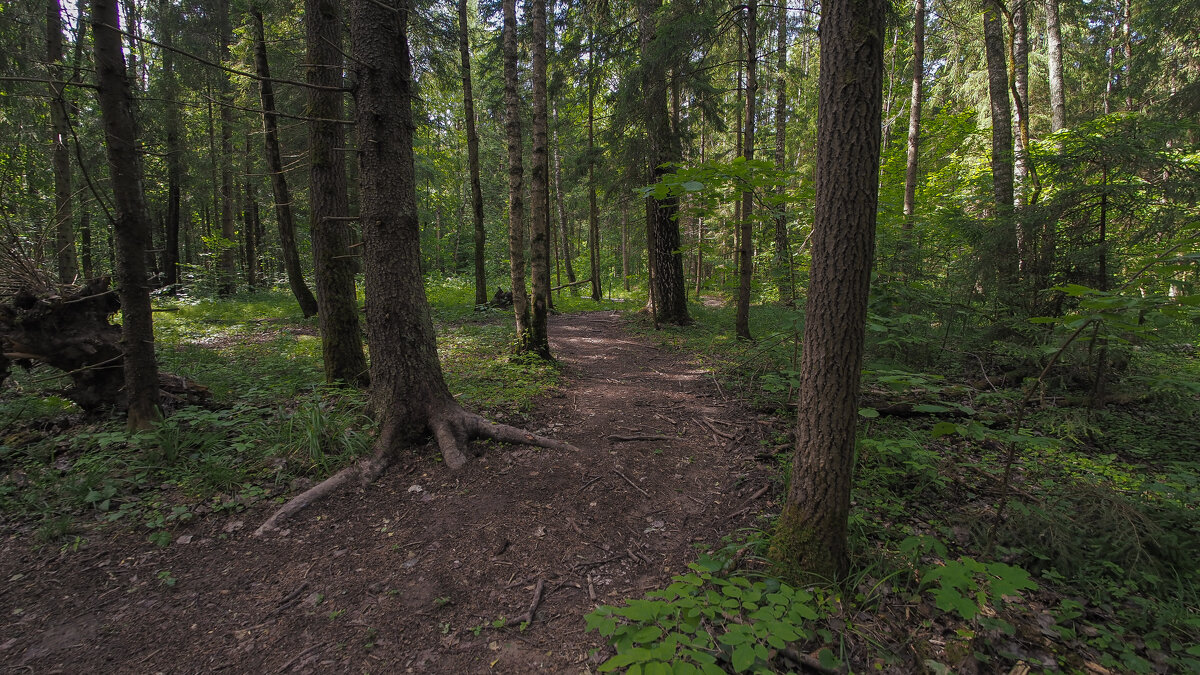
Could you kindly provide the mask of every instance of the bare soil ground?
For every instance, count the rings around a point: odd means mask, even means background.
[[[593,672],[606,653],[597,634],[584,632],[583,616],[600,603],[613,603],[665,584],[703,549],[750,521],[770,497],[770,469],[755,459],[767,430],[754,415],[725,399],[707,372],[686,354],[660,350],[628,335],[615,312],[551,317],[552,348],[566,368],[566,384],[525,420],[528,427],[582,448],[576,455],[515,446],[479,446],[481,456],[456,473],[445,468],[431,446],[419,448],[373,485],[343,491],[299,514],[283,534],[255,540],[249,533],[270,513],[270,503],[233,516],[209,515],[182,526],[170,548],[157,549],[140,535],[111,530],[89,533],[87,546],[73,552],[38,546],[28,534],[8,536],[0,549],[0,670],[37,673],[362,672],[466,673]]]

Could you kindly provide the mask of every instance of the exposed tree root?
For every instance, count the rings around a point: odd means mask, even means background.
[[[492,422],[476,414],[467,411],[456,405],[449,405],[433,415],[430,425],[446,463],[451,469],[460,469],[468,460],[464,453],[468,440],[489,439],[501,442],[570,451],[578,450],[573,446],[562,441],[545,437],[514,427]]]
[[[456,470],[464,466],[468,459],[465,451],[470,440],[488,439],[509,443],[572,451],[579,449],[568,443],[538,435],[515,427],[495,423],[451,403],[441,407],[430,414],[429,426],[449,467]],[[272,515],[254,532],[254,537],[278,530],[281,523],[306,507],[328,496],[357,477],[359,484],[367,485],[375,480],[394,463],[399,439],[398,424],[394,423],[384,429],[375,443],[372,456],[340,471],[288,501]]]

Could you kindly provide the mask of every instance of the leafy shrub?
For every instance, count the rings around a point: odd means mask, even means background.
[[[781,650],[796,642],[810,638],[814,631],[805,625],[817,619],[823,611],[822,605],[812,593],[772,578],[752,579],[737,575],[723,577],[713,574],[720,562],[712,565],[691,564],[693,572],[673,577],[673,583],[664,589],[648,593],[645,599],[631,599],[623,607],[601,606],[585,617],[588,630],[596,630],[615,646],[617,654],[599,666],[602,673],[625,667],[631,672],[725,673],[726,666],[737,672],[771,673],[771,650]]]

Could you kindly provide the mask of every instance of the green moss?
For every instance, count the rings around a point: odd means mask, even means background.
[[[782,577],[794,581],[810,580],[814,577],[827,580],[843,578],[848,570],[847,544],[845,540],[837,542],[834,534],[810,525],[814,519],[799,506],[790,503],[785,505],[777,522],[768,555],[775,563]]]

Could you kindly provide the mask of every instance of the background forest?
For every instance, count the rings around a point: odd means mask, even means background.
[[[546,312],[619,311],[638,338],[702,361],[716,385],[779,430],[754,440],[757,460],[771,471],[770,506],[657,591],[594,608],[585,623],[611,644],[593,667],[634,672],[840,672],[874,669],[895,672],[1183,672],[1200,670],[1200,517],[1200,348],[1200,5],[1191,0],[920,0],[886,7],[878,197],[848,539],[848,572],[816,582],[770,556],[780,501],[789,488],[816,198],[821,3],[738,5],[707,0],[416,3],[406,15],[411,53],[415,214],[422,274],[451,399],[496,420],[528,425],[540,401],[568,386],[546,343]],[[125,136],[142,176],[130,181],[117,162],[103,95],[109,93],[92,4],[13,0],[0,4],[0,264],[0,505],[6,534],[65,557],[112,528],[128,527],[143,545],[169,547],[188,524],[283,499],[365,457],[382,422],[370,406],[363,328],[365,195],[381,191],[358,160],[377,139],[365,136],[350,13],[324,0],[121,0],[117,20],[132,122]],[[162,403],[140,410],[133,387],[90,374],[123,355],[109,280],[123,293],[147,283],[150,377],[161,377]],[[144,198],[145,232],[127,228],[122,188],[135,186]],[[87,354],[66,346],[81,333],[104,336]],[[127,327],[137,310],[121,295]],[[78,310],[68,324],[44,318]]]

